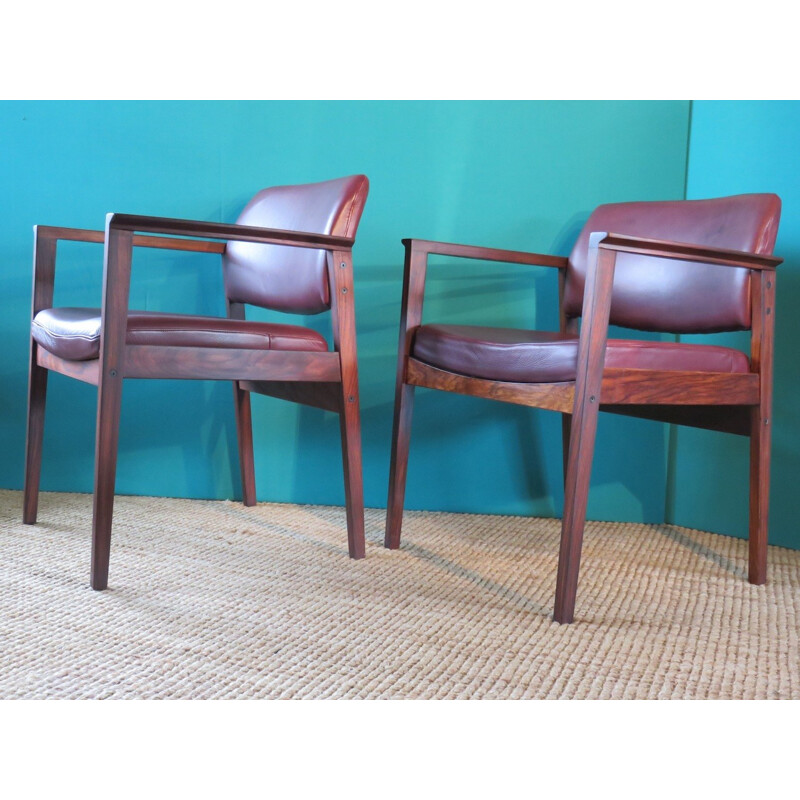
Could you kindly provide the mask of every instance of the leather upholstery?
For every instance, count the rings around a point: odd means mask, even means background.
[[[328,346],[324,337],[311,329],[296,326],[199,316],[137,311],[130,311],[128,317],[127,343],[133,345],[185,346],[271,350],[327,351]],[[32,337],[43,347],[55,355],[68,360],[91,360],[99,357],[101,316],[99,308],[50,308],[39,312],[32,322]]]
[[[588,258],[589,233],[600,231],[772,255],[782,206],[775,194],[748,194],[715,199],[683,201],[620,203],[600,206],[591,214],[570,254],[563,307],[569,316],[580,316]],[[748,270],[639,256],[620,252],[617,258],[610,318],[612,324],[643,330],[681,333],[749,329],[751,320],[749,274]]]
[[[226,292],[230,301],[246,303],[281,311],[304,314],[320,313],[331,307],[325,251],[234,241],[228,242],[223,260]],[[354,237],[366,202],[369,184],[365,175],[354,175],[349,177],[311,184],[275,187],[262,190],[248,203],[237,220],[237,224]]]
[[[491,380],[529,383],[574,381],[576,377],[578,340],[575,336],[553,332],[470,326],[429,324],[419,327],[415,334],[412,355],[419,360],[445,370],[469,376]],[[749,359],[744,353],[727,347],[678,343],[611,339],[607,343],[605,367],[747,373],[749,369]]]

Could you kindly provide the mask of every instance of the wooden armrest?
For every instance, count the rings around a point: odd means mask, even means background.
[[[225,249],[225,244],[220,242],[203,241],[153,236],[133,236],[133,245],[139,247],[222,254]],[[103,244],[105,240],[105,231],[36,225],[34,229],[38,238],[45,240],[60,240],[85,242]]]
[[[232,224],[121,214],[108,214],[107,219],[107,226],[111,229],[214,239],[232,240],[330,250],[350,250],[355,242],[352,238],[313,233],[263,228]]]
[[[565,268],[567,264],[567,258],[550,255],[458,244],[415,239],[403,239],[402,243],[414,253],[419,253],[454,256],[463,258],[521,264],[526,265]]]
[[[609,250],[633,253],[646,256],[657,257],[758,270],[774,270],[784,260],[773,256],[677,242],[641,238],[612,233],[597,232],[590,235],[590,245]]]

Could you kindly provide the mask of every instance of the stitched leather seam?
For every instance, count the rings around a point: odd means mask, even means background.
[[[91,335],[70,334],[54,332],[34,321],[32,324],[46,335],[56,339],[78,339],[88,341],[93,341],[99,339],[99,333]]]

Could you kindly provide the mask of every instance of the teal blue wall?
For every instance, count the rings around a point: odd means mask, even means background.
[[[747,192],[775,192],[783,198],[782,217],[775,253],[785,259],[777,275],[775,370],[772,446],[772,482],[769,542],[800,549],[800,538],[794,501],[800,469],[800,420],[797,413],[800,390],[800,360],[797,353],[800,340],[800,184],[800,102],[718,102],[706,101],[693,103],[687,193],[689,199]],[[673,471],[671,519],[680,524],[743,537],[747,536],[749,443],[747,439],[710,432],[681,428],[676,430]],[[750,342],[747,334],[726,334],[715,339],[747,350]]]
[[[30,292],[31,228],[34,223],[99,228],[108,211],[232,221],[249,196],[265,185],[319,180],[357,172],[368,174],[372,187],[355,250],[359,359],[361,374],[366,503],[385,506],[402,264],[401,238],[411,236],[564,254],[594,205],[618,200],[683,198],[689,114],[688,102],[7,102],[0,105],[0,262],[3,266],[3,313],[0,317],[0,486],[20,488],[22,473]],[[408,491],[408,507],[507,513],[559,514],[562,505],[559,416],[419,390],[413,435]],[[238,496],[230,389],[227,384],[128,381],[125,388],[118,479],[119,493],[209,497]],[[258,496],[264,500],[343,503],[338,427],[333,415],[267,398],[254,399]],[[556,328],[556,282],[553,273],[506,267],[451,262],[432,268],[426,319]],[[666,430],[654,423],[603,417],[589,513],[596,518],[662,521],[665,504]],[[55,375],[51,381],[42,482],[47,490],[91,491],[95,403],[92,388]],[[131,307],[222,315],[221,273],[214,257],[148,252],[136,253]],[[56,302],[62,305],[98,305],[102,251],[96,245],[60,244]],[[328,333],[325,318],[298,319]]]

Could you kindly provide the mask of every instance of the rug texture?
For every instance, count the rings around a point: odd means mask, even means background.
[[[233,502],[123,497],[116,499],[109,590],[94,593],[88,586],[92,497],[75,494],[42,494],[38,525],[21,525],[21,492],[0,491],[0,698],[478,698],[495,699],[548,698],[800,698],[799,614],[800,610],[800,552],[770,547],[768,585],[756,588],[746,582],[747,546],[742,540],[670,526],[603,523],[587,524],[575,623],[563,626],[551,621],[560,525],[555,519],[407,512],[400,551],[382,548],[384,510],[367,510],[367,558],[356,562],[347,558],[345,516],[342,508],[262,504],[252,509]]]

